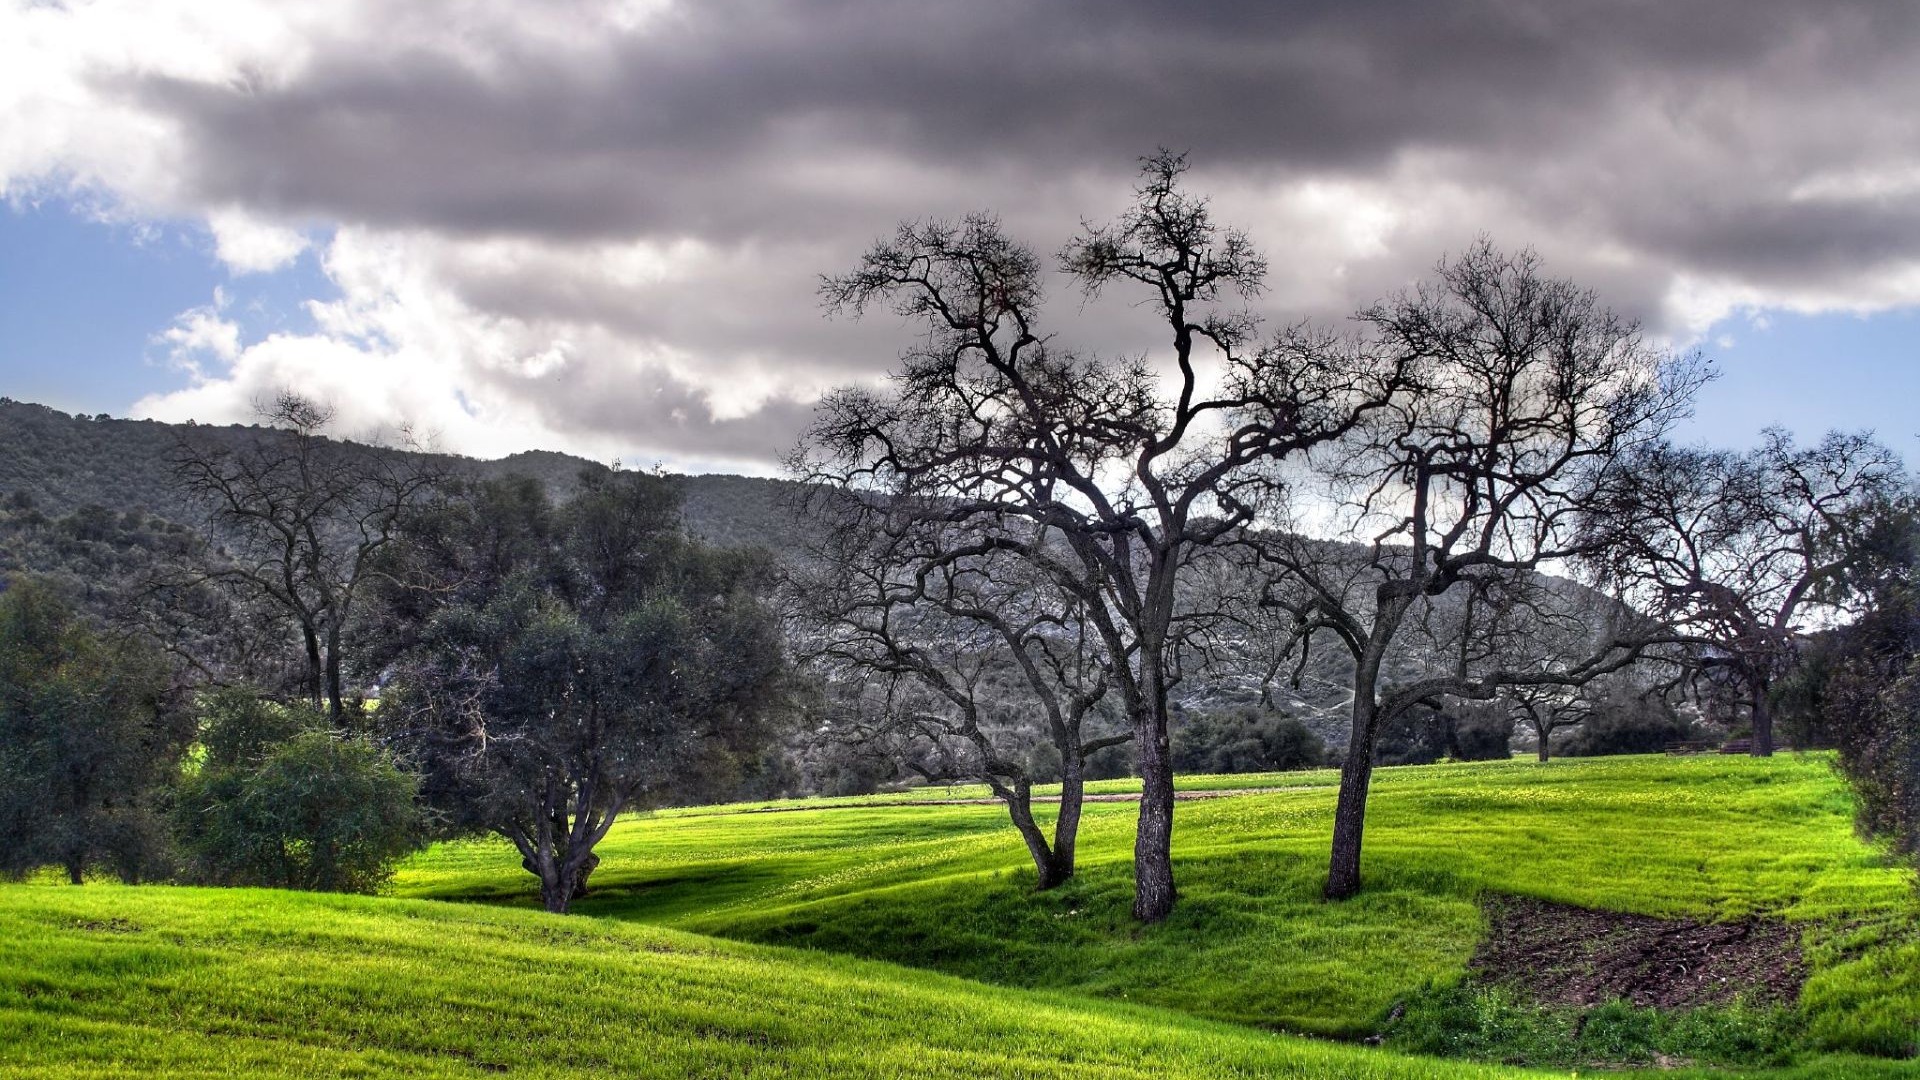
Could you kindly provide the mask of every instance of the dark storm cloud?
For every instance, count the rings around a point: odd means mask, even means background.
[[[1681,4],[1506,0],[1282,3],[720,2],[686,2],[633,30],[497,37],[475,56],[418,36],[389,41],[373,26],[321,43],[297,77],[238,86],[124,77],[116,89],[177,124],[193,198],[292,217],[459,238],[517,236],[559,245],[693,237],[712,251],[719,268],[636,289],[483,270],[446,275],[475,308],[522,318],[584,321],[726,365],[741,356],[778,356],[813,374],[875,372],[893,356],[874,332],[821,323],[811,297],[816,273],[838,268],[897,218],[993,207],[1044,250],[1064,239],[1080,216],[1112,213],[1137,157],[1161,145],[1190,151],[1204,181],[1251,191],[1235,208],[1261,213],[1260,193],[1311,179],[1369,185],[1399,213],[1377,252],[1348,261],[1340,286],[1309,302],[1275,291],[1274,309],[1330,314],[1404,282],[1477,231],[1506,244],[1541,243],[1560,271],[1591,275],[1621,307],[1658,319],[1673,280],[1709,280],[1759,290],[1833,291],[1854,277],[1920,258],[1919,4],[1732,0]],[[1847,177],[1892,172],[1879,194],[1848,194]],[[1289,237],[1248,222],[1283,266]],[[1330,267],[1289,265],[1297,275],[1328,277]]]
[[[874,2],[694,4],[640,33],[569,49],[505,43],[487,68],[416,49],[323,51],[308,74],[289,86],[239,88],[147,81],[134,89],[184,124],[198,187],[209,199],[235,199],[377,224],[578,236],[688,233],[719,238],[818,228],[817,214],[863,218],[872,193],[851,179],[844,190],[803,190],[783,173],[797,165],[825,169],[855,153],[887,154],[938,170],[978,170],[984,161],[1041,177],[1064,170],[1121,170],[1156,144],[1188,149],[1211,167],[1366,173],[1410,147],[1535,151],[1579,144],[1622,100],[1655,93],[1678,109],[1723,78],[1744,84],[1754,103],[1841,88],[1883,71],[1910,79],[1920,7],[1898,4],[1376,3],[1271,4],[1023,3],[907,4]]]

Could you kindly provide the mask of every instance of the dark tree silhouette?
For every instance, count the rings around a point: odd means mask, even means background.
[[[830,689],[838,736],[889,748],[899,763],[928,780],[984,782],[1005,805],[1035,864],[1039,889],[1052,888],[1073,876],[1088,757],[1132,738],[1131,730],[1114,731],[1108,701],[1114,681],[1109,658],[1094,636],[1078,596],[1060,590],[1025,561],[995,550],[950,559],[952,527],[923,522],[870,533],[854,528],[833,529],[786,590],[808,663]],[[1061,792],[1051,840],[1034,817],[1033,787],[1041,752],[1058,768]]]
[[[1796,447],[1786,431],[1768,430],[1760,447],[1748,454],[1658,446],[1648,448],[1615,474],[1592,528],[1606,539],[1613,573],[1631,588],[1637,605],[1670,621],[1695,642],[1694,667],[1707,694],[1727,687],[1752,716],[1751,753],[1768,756],[1776,746],[1770,698],[1775,681],[1792,668],[1806,632],[1853,614],[1861,594],[1849,588],[1848,575],[1864,553],[1863,541],[1904,485],[1904,470],[1897,456],[1865,434],[1830,433],[1814,447]]]
[[[1350,740],[1342,771],[1326,895],[1342,899],[1360,889],[1360,858],[1376,737],[1386,723],[1445,696],[1489,700],[1504,686],[1578,684],[1631,662],[1648,639],[1645,628],[1606,638],[1595,651],[1548,668],[1505,666],[1500,641],[1514,632],[1513,613],[1555,603],[1532,572],[1590,557],[1596,540],[1578,528],[1630,450],[1657,438],[1685,412],[1706,371],[1696,360],[1672,357],[1643,343],[1635,326],[1602,307],[1591,292],[1544,275],[1533,253],[1503,254],[1484,241],[1440,266],[1435,280],[1358,313],[1364,336],[1346,339],[1300,331],[1283,342],[1281,355],[1331,365],[1366,355],[1397,364],[1409,384],[1384,408],[1309,455],[1319,498],[1293,498],[1264,534],[1258,553],[1275,575],[1267,599],[1293,612],[1303,640],[1329,635],[1350,653],[1354,664]],[[1405,627],[1438,617],[1457,621],[1456,649],[1417,676],[1391,684],[1383,676]],[[1330,531],[1372,541],[1367,547],[1318,543],[1303,534]]]
[[[12,578],[0,593],[0,874],[22,874],[47,865],[61,866],[76,886],[89,869],[106,868],[128,882],[137,881],[164,866],[166,830],[162,795],[193,735],[192,723],[161,659],[137,640],[99,636],[55,590],[28,578]]]
[[[177,483],[206,511],[209,531],[222,548],[187,576],[187,585],[200,580],[222,584],[281,613],[298,628],[305,664],[302,692],[338,720],[344,709],[343,673],[349,626],[380,553],[393,539],[402,516],[431,494],[443,477],[424,455],[377,451],[369,447],[331,441],[323,434],[333,418],[329,408],[287,392],[263,411],[270,426],[237,443],[184,436],[175,449],[174,470]]]
[[[856,269],[821,286],[828,308],[858,313],[882,303],[927,330],[922,343],[904,354],[890,390],[844,389],[826,397],[792,467],[794,477],[828,488],[896,499],[926,519],[962,525],[979,539],[973,549],[1017,556],[1078,601],[1107,655],[1116,693],[1132,728],[1142,788],[1135,848],[1135,917],[1162,920],[1175,902],[1171,847],[1174,801],[1167,726],[1169,692],[1180,680],[1181,633],[1204,614],[1187,609],[1179,584],[1189,565],[1252,517],[1236,492],[1247,467],[1329,440],[1350,427],[1386,392],[1378,372],[1317,356],[1256,353],[1254,318],[1228,302],[1257,293],[1267,265],[1242,233],[1215,225],[1206,202],[1181,188],[1185,160],[1164,152],[1147,160],[1134,205],[1110,225],[1087,228],[1060,252],[1058,266],[1090,295],[1117,285],[1133,289],[1164,324],[1171,347],[1158,364],[1074,356],[1041,334],[1042,262],[983,214],[958,223],[910,223],[868,252]],[[1200,366],[1209,361],[1220,378],[1203,383]]]

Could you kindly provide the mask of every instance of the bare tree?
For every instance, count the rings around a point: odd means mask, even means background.
[[[1508,685],[1575,685],[1631,662],[1646,642],[1640,633],[1608,639],[1593,653],[1544,669],[1507,667],[1496,638],[1463,632],[1449,662],[1390,681],[1386,676],[1403,628],[1442,611],[1439,600],[1453,596],[1453,619],[1510,621],[1515,608],[1538,608],[1549,595],[1522,590],[1531,571],[1573,563],[1593,553],[1578,525],[1629,450],[1657,438],[1684,412],[1706,372],[1695,360],[1672,357],[1643,343],[1635,326],[1601,307],[1592,293],[1543,275],[1533,253],[1503,254],[1484,241],[1439,268],[1436,280],[1359,313],[1365,335],[1348,340],[1297,332],[1284,343],[1284,354],[1333,362],[1345,354],[1390,357],[1402,365],[1413,385],[1337,440],[1311,452],[1312,474],[1325,485],[1318,503],[1297,499],[1265,535],[1259,554],[1274,573],[1267,599],[1293,612],[1303,639],[1331,635],[1350,653],[1354,664],[1351,730],[1338,799],[1326,895],[1348,897],[1360,888],[1360,859],[1376,736],[1384,724],[1411,709],[1447,696],[1486,700]],[[1330,545],[1305,538],[1306,531],[1367,539],[1365,545]]]
[[[1657,687],[1629,685],[1639,674],[1676,671],[1672,628],[1618,603],[1612,598],[1572,583],[1537,579],[1541,587],[1556,589],[1556,602],[1550,605],[1527,604],[1527,616],[1500,642],[1500,664],[1514,671],[1560,671],[1608,649],[1612,643],[1631,640],[1648,642],[1632,667],[1605,674],[1585,684],[1523,683],[1502,688],[1500,702],[1512,717],[1533,733],[1538,762],[1551,760],[1553,733],[1575,727],[1598,715],[1608,694],[1657,693]]]
[[[1696,644],[1693,667],[1701,682],[1729,688],[1751,715],[1753,755],[1768,756],[1776,746],[1769,698],[1775,681],[1794,664],[1803,635],[1854,612],[1847,575],[1863,553],[1863,538],[1904,487],[1904,471],[1898,456],[1865,434],[1830,433],[1816,446],[1797,448],[1788,432],[1765,431],[1762,445],[1748,455],[1654,445],[1636,456],[1629,468],[1616,471],[1591,528],[1606,541],[1611,570],[1643,609],[1661,614]]]
[[[332,421],[331,409],[289,391],[261,410],[269,425],[238,440],[182,436],[173,463],[177,482],[207,510],[209,530],[219,543],[218,556],[202,564],[193,578],[223,584],[289,618],[299,631],[304,657],[303,692],[337,719],[343,711],[343,673],[346,630],[381,551],[393,540],[403,514],[431,493],[441,478],[424,455],[332,441],[323,434]]]
[[[1591,718],[1594,712],[1593,701],[1577,688],[1553,686],[1521,686],[1511,688],[1507,695],[1516,718],[1528,726],[1536,741],[1536,758],[1544,764],[1551,758],[1551,738],[1554,732],[1573,727]]]
[[[1251,509],[1233,494],[1246,467],[1329,440],[1353,425],[1380,393],[1372,367],[1357,372],[1317,356],[1252,354],[1253,317],[1225,303],[1258,292],[1266,264],[1242,233],[1215,225],[1206,203],[1180,188],[1184,159],[1163,152],[1146,161],[1135,204],[1111,225],[1088,228],[1061,251],[1058,265],[1091,295],[1117,283],[1137,289],[1169,333],[1168,384],[1147,363],[1081,358],[1061,350],[1040,332],[1042,262],[983,214],[958,223],[909,223],[867,253],[856,269],[821,286],[828,308],[858,313],[879,302],[925,327],[928,336],[904,355],[889,392],[844,389],[825,398],[791,471],[806,482],[904,500],[929,519],[961,525],[978,537],[975,548],[1019,557],[1076,600],[1107,654],[1116,692],[1132,727],[1142,788],[1135,848],[1135,917],[1148,922],[1165,918],[1175,899],[1171,857],[1173,790],[1168,731],[1168,693],[1179,680],[1180,631],[1203,614],[1189,610],[1178,584],[1192,561],[1251,518]],[[1203,383],[1201,367],[1208,362],[1219,377]],[[965,548],[940,558],[971,557]]]
[[[899,762],[928,780],[984,782],[1003,803],[1035,862],[1039,889],[1055,887],[1074,873],[1087,758],[1133,738],[1130,730],[1089,732],[1090,722],[1101,723],[1113,681],[1110,665],[1074,595],[1061,592],[1021,560],[993,551],[963,561],[942,559],[944,545],[926,540],[944,530],[922,526],[847,546],[844,530],[811,567],[795,573],[789,593],[803,624],[812,665],[833,688],[843,729],[871,745],[891,745]],[[1035,758],[1044,746],[1057,760],[1061,792],[1051,841],[1034,817]]]

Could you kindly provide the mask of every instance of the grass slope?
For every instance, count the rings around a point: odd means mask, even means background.
[[[1148,1008],[1012,990],[842,957],[746,945],[611,920],[551,918],[535,912],[467,905],[245,890],[0,885],[0,1077],[42,1078],[252,1076],[345,1077],[534,1077],[1033,1078],[1337,1078],[1399,1080],[1567,1075],[1426,1059],[1276,1035]],[[1781,1080],[1911,1075],[1904,1063],[1835,1058],[1768,1075]]]
[[[1304,1039],[1221,1022],[1229,1018],[1352,1034],[1375,1026],[1389,1001],[1444,999],[1482,929],[1475,898],[1487,889],[1656,913],[1785,915],[1806,927],[1815,971],[1795,1020],[1806,1032],[1789,1067],[1664,1071],[1661,1076],[1748,1076],[1784,1080],[1914,1076],[1915,1062],[1855,1057],[1844,1050],[1901,1051],[1920,1028],[1920,961],[1909,881],[1850,838],[1845,797],[1821,761],[1637,760],[1387,770],[1376,789],[1366,897],[1334,906],[1315,899],[1331,799],[1325,785],[1181,805],[1178,849],[1184,901],[1167,926],[1139,929],[1125,919],[1129,804],[1093,808],[1087,876],[1064,893],[1034,895],[1002,815],[990,806],[879,806],[772,813],[686,813],[624,822],[610,843],[589,911],[621,918],[554,918],[522,908],[532,885],[500,844],[453,844],[422,856],[402,876],[405,891],[495,904],[159,887],[0,885],[0,1077],[210,1076],[1069,1077],[1504,1077],[1556,1075]],[[1493,1008],[1489,1057],[1553,1032]],[[1679,1036],[1725,1042],[1726,1016],[1702,1025],[1681,1018]],[[839,950],[797,950],[685,933],[686,928]],[[981,977],[1006,987],[854,957],[844,951]],[[1654,1021],[1614,1011],[1605,1022],[1616,1033]]]
[[[634,1077],[1353,1077],[1380,1078],[1512,1076],[1518,1072],[1412,1059],[1271,1035],[1135,1007],[1057,999],[854,960],[743,945],[628,924],[459,905],[249,891],[19,885],[0,887],[0,1076],[41,1077],[249,1075],[319,1077],[629,1076]]]
[[[594,894],[579,910],[754,941],[803,945],[950,972],[990,982],[1138,1000],[1212,1018],[1350,1038],[1375,1031],[1395,1002],[1459,980],[1483,927],[1477,898],[1490,890],[1609,910],[1716,918],[1762,912],[1802,923],[1813,969],[1798,1022],[1812,1048],[1910,1054],[1920,1028],[1920,949],[1910,877],[1853,838],[1848,797],[1822,758],[1656,758],[1478,764],[1383,770],[1377,775],[1369,821],[1366,892],[1340,905],[1318,898],[1334,802],[1326,776],[1217,780],[1225,786],[1281,785],[1274,793],[1183,803],[1177,811],[1176,857],[1183,898],[1167,924],[1142,930],[1127,918],[1132,805],[1090,805],[1083,836],[1082,877],[1054,893],[1031,893],[1031,872],[1001,810],[991,806],[874,806],[767,813],[665,815],[623,822],[604,844]],[[399,889],[416,896],[527,900],[532,884],[508,849],[493,843],[447,845],[419,859],[401,874]]]

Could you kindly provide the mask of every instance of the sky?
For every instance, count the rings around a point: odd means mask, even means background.
[[[331,403],[347,433],[412,428],[445,449],[489,457],[538,448],[688,471],[773,472],[827,388],[882,378],[912,334],[892,318],[827,319],[815,299],[819,275],[844,270],[898,221],[989,210],[1040,253],[1125,207],[1141,155],[1183,150],[1218,219],[1247,230],[1272,266],[1255,310],[1275,328],[1303,318],[1330,321],[1419,280],[1479,236],[1540,251],[1550,272],[1587,285],[1669,347],[1704,351],[1720,369],[1681,438],[1744,447],[1770,424],[1813,438],[1830,428],[1870,428],[1911,460],[1920,425],[1920,4],[1769,0],[1485,0],[1345,2],[694,0],[315,0],[0,0],[0,392],[76,412],[210,422],[249,421],[256,402],[289,387]],[[1066,280],[1053,285],[1046,327],[1082,351],[1152,357],[1156,343],[1140,311],[1118,302],[1083,304]]]

